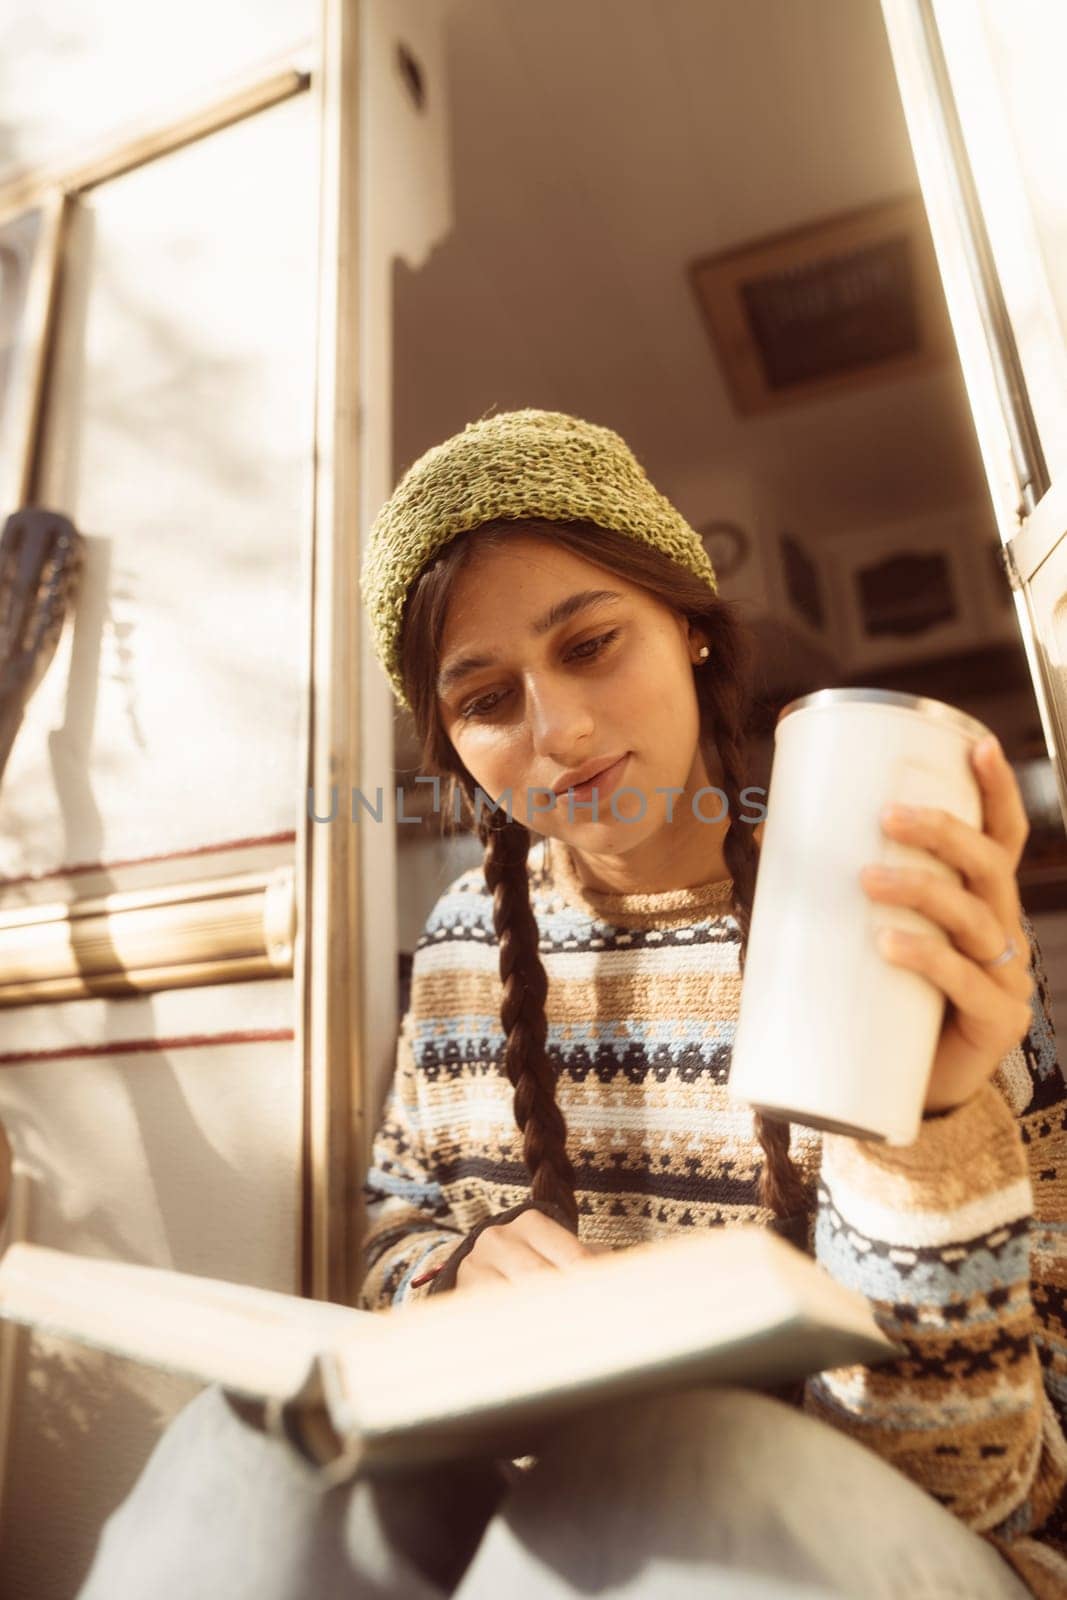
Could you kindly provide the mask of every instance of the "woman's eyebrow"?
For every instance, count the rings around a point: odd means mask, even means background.
[[[575,593],[557,602],[540,618],[534,622],[531,631],[534,636],[540,636],[569,619],[578,612],[596,604],[617,601],[624,598],[620,592],[604,589],[590,589]],[[437,679],[437,691],[442,697],[464,677],[476,670],[494,664],[496,657],[484,654],[463,656],[443,667]]]

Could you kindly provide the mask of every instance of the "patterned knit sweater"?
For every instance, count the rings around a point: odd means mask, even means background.
[[[908,1352],[883,1366],[838,1368],[806,1380],[803,1409],[863,1442],[997,1546],[1040,1600],[1067,1596],[1067,1092],[1053,1034],[1047,979],[1032,927],[1024,917],[1036,987],[1030,1032],[975,1097],[944,1116],[926,1121],[912,1146],[893,1147],[793,1126],[792,1156],[811,1186],[808,1247],[827,1273],[866,1296],[882,1329]],[[748,1108],[731,1103],[726,1089],[740,996],[739,928],[729,909],[730,881],[651,895],[603,893],[581,885],[566,848],[554,841],[530,851],[530,889],[549,986],[547,1043],[575,1170],[580,1239],[619,1248],[686,1229],[774,1220],[756,1198],[762,1156]],[[464,873],[439,897],[417,946],[393,1078],[364,1187],[367,1210],[361,1307],[401,1306],[430,1292],[411,1282],[445,1260],[474,1226],[530,1197],[503,1059],[498,952],[490,898],[480,866]]]

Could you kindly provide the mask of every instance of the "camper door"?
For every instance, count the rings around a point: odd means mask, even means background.
[[[1061,808],[1067,819],[1067,251],[1067,129],[1062,114],[1062,64],[1067,38],[1067,14],[1057,0],[1017,0],[1010,8],[982,0],[961,7],[952,0],[882,0],[893,60],[999,530],[1048,749],[1056,775]]]

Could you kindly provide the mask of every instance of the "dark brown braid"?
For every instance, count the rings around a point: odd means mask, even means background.
[[[709,655],[697,675],[706,675],[698,691],[703,714],[709,710],[720,767],[721,786],[727,797],[731,821],[723,843],[723,854],[734,882],[733,907],[741,935],[739,966],[743,978],[758,865],[758,850],[754,836],[754,820],[746,822],[742,815],[748,812],[741,797],[745,770],[744,715],[748,696],[743,675],[751,666],[750,636],[744,635],[746,658],[738,664],[742,671],[732,674],[722,670],[722,656],[726,647],[736,653],[740,648],[719,629],[709,644]],[[789,1121],[756,1111],[753,1125],[765,1157],[759,1184],[759,1201],[781,1219],[806,1210],[809,1202],[808,1190],[789,1157],[791,1126]]]
[[[555,1098],[555,1077],[546,1052],[547,977],[538,953],[538,931],[530,900],[527,858],[532,835],[524,824],[476,804],[477,786],[457,756],[441,723],[435,682],[450,588],[475,548],[518,530],[548,537],[569,551],[634,584],[691,620],[710,653],[695,671],[702,745],[710,774],[717,764],[731,819],[722,850],[733,880],[733,908],[741,935],[740,964],[743,973],[758,865],[752,809],[741,800],[745,769],[745,728],[753,647],[737,606],[713,595],[706,585],[653,547],[586,522],[550,523],[537,518],[504,524],[491,523],[454,538],[415,581],[405,609],[401,645],[402,673],[422,747],[422,773],[446,778],[442,827],[449,832],[461,798],[465,826],[474,825],[485,848],[484,871],[494,904],[494,926],[499,941],[506,1071],[515,1089],[514,1107],[535,1198],[552,1200],[576,1221],[575,1176],[566,1151],[566,1124]],[[790,1123],[757,1112],[753,1123],[764,1157],[758,1184],[758,1202],[782,1220],[808,1208],[811,1198],[789,1155]]]
[[[523,1154],[532,1179],[531,1197],[550,1201],[562,1208],[577,1231],[577,1209],[574,1170],[566,1151],[566,1122],[556,1102],[555,1075],[546,1050],[547,1027],[545,1009],[548,980],[538,952],[539,932],[530,902],[527,860],[531,839],[530,830],[504,813],[484,809],[478,823],[478,833],[485,847],[484,874],[493,899],[494,926],[499,940],[499,966],[503,992],[501,1019],[506,1041],[505,1068],[514,1089],[514,1110],[517,1126],[523,1134]]]

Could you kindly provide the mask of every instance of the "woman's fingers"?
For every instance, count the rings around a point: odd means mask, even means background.
[[[465,1288],[477,1283],[518,1281],[532,1273],[558,1271],[546,1258],[521,1239],[503,1237],[514,1223],[487,1228],[479,1237],[471,1251],[460,1263],[456,1277],[456,1286]]]
[[[920,865],[863,869],[860,882],[870,898],[914,908],[948,936],[882,928],[877,945],[886,960],[919,973],[943,993],[949,1001],[930,1074],[925,1110],[943,1110],[961,1104],[989,1080],[1006,1054],[1023,1040],[1031,1027],[1035,988],[1016,872],[1030,830],[1014,772],[995,740],[977,745],[970,755],[982,796],[982,828],[970,825],[942,808],[887,806],[880,817],[886,834],[952,868],[951,878]],[[992,967],[1011,941],[1016,950],[1010,959]]]
[[[1014,771],[996,739],[973,746],[971,753],[972,766],[978,777],[983,796],[983,832],[1004,848],[1008,855],[1013,873],[1017,868],[1030,831],[1030,826],[1022,796]]]
[[[878,866],[865,868],[862,874],[863,886],[872,896],[885,903],[906,905],[926,916],[948,933],[961,953],[980,966],[1000,952],[1008,932],[988,902],[962,885],[920,868],[890,868]],[[1020,999],[1028,1000],[1033,992],[1033,983],[1027,972],[1027,946],[1024,940],[1015,959],[994,971],[998,974],[999,986]]]
[[[515,1282],[534,1272],[549,1272],[563,1270],[591,1257],[594,1252],[567,1229],[536,1209],[529,1209],[509,1222],[487,1227],[479,1235],[469,1254],[461,1261],[456,1278],[456,1287],[470,1287],[474,1282],[504,1281]]]
[[[1029,998],[1009,994],[1003,985],[979,966],[942,941],[927,935],[917,935],[883,928],[879,936],[879,946],[890,960],[921,973],[936,985],[956,1007],[958,1025],[971,1035],[971,1042],[997,1059],[1025,1037],[1032,1020]]]
[[[511,1225],[528,1244],[551,1264],[560,1267],[588,1258],[591,1252],[589,1247],[583,1243],[569,1230],[538,1210],[531,1209],[518,1216]]]
[[[938,808],[892,806],[883,815],[883,825],[887,832],[902,843],[929,851],[959,872],[971,890],[988,902],[1007,930],[1018,918],[1019,904],[1014,865],[1005,846],[948,812]]]

